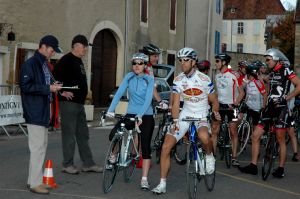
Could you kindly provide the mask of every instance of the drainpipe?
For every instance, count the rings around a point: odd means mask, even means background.
[[[187,29],[187,0],[185,0],[185,8],[184,6],[185,10],[185,14],[184,29],[184,47],[186,47],[186,43]]]
[[[212,2],[213,1],[209,0],[208,15],[208,24],[207,35],[207,39],[206,54],[206,59],[209,60],[210,52],[210,39],[211,23],[211,10]]]
[[[128,0],[126,0],[125,3],[125,31],[124,35],[125,33],[124,49],[124,63],[123,72],[123,76],[125,75],[127,63],[128,47],[128,41],[127,43],[128,37],[128,9],[129,5],[128,4]]]

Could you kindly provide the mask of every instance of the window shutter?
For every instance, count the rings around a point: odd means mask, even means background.
[[[171,11],[170,16],[170,28],[171,30],[175,30],[176,26],[175,24],[176,22],[176,15],[175,17],[176,13],[176,0],[171,0],[171,6],[170,13]]]

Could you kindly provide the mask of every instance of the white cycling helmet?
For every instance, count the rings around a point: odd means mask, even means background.
[[[147,64],[149,60],[149,57],[143,53],[137,53],[133,54],[131,61],[138,59],[143,60],[145,64]]]
[[[288,58],[279,50],[275,48],[271,48],[267,50],[264,55],[265,57],[267,56],[271,56],[274,61],[282,61],[289,62]]]
[[[195,60],[197,60],[197,53],[194,49],[187,47],[180,49],[177,54],[177,57],[178,59],[183,58],[189,58]]]

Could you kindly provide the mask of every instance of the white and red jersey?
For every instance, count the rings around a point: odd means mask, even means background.
[[[214,92],[214,86],[210,78],[206,75],[196,70],[189,76],[188,76],[183,73],[179,74],[174,80],[173,85],[173,92],[179,94],[182,98],[184,102],[182,112],[187,112],[191,114],[192,115],[203,118],[207,116],[208,114],[208,95]]]
[[[266,93],[265,87],[263,83],[259,80],[253,79],[254,80],[249,80],[249,81],[246,86],[246,99],[245,101],[248,107],[252,110],[256,111],[260,111],[262,107],[263,103],[263,99],[262,95]]]
[[[151,76],[154,76],[153,69],[152,65],[149,63],[145,66],[147,67],[144,69],[145,74],[147,74]]]
[[[242,79],[237,71],[234,71],[230,69],[228,69],[223,72],[225,73],[218,73],[216,76],[216,82],[218,97],[219,103],[224,104],[234,104],[239,94],[238,89],[239,86],[242,86],[243,82]]]

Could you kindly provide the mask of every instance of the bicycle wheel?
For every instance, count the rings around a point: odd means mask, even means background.
[[[237,156],[239,156],[245,149],[248,143],[249,137],[250,137],[251,129],[250,125],[248,121],[244,121],[239,127],[238,132],[238,137],[239,143]]]
[[[134,136],[133,134],[133,140],[130,141],[128,147],[128,153],[126,161],[128,164],[125,168],[124,166],[123,174],[124,180],[127,184],[131,180],[136,167],[136,165],[139,159],[137,159],[139,151],[139,137],[137,133],[136,132]],[[137,151],[135,149],[136,147]],[[126,140],[125,137],[124,139]]]
[[[227,169],[228,168],[230,168],[231,164],[231,158],[232,160],[231,153],[231,148],[230,139],[229,135],[228,128],[227,126],[223,126],[222,129],[222,130],[224,134],[224,156]]]
[[[263,159],[262,172],[262,178],[264,181],[267,180],[267,179],[270,174],[272,167],[273,169],[274,157],[274,150],[276,146],[275,147],[276,140],[276,136],[272,134],[273,135],[270,135],[267,142]]]
[[[153,147],[152,148],[154,152],[155,150],[155,160],[158,165],[160,162],[160,158],[161,150],[163,142],[164,137],[163,126],[162,122],[160,122],[157,133],[154,139],[153,143]]]
[[[177,164],[182,165],[186,164],[187,160],[187,150],[188,146],[185,137],[178,141],[178,142],[175,146],[174,151],[174,155],[173,153],[176,162]]]
[[[120,155],[121,144],[122,138],[121,136],[115,135],[112,140],[110,144],[109,149],[107,152],[104,164],[103,179],[102,184],[102,188],[104,193],[108,193],[111,189],[115,179],[117,173],[119,168],[118,163]],[[116,160],[113,164],[110,160],[111,154],[114,154],[116,158]]]
[[[208,173],[206,167],[206,157],[205,153],[203,153],[204,157],[204,169],[205,173],[204,178],[205,185],[208,191],[212,191],[214,189],[215,181],[216,169],[216,165],[214,168],[214,172],[212,173]],[[201,166],[200,167],[201,169]]]
[[[191,144],[190,146],[189,144],[188,151],[187,150],[188,157],[186,167],[186,172],[187,190],[188,198],[191,199],[192,199],[196,198],[197,186],[198,180],[200,180],[200,175],[195,171],[199,171],[199,169],[200,169],[196,159],[194,156],[198,154],[196,153],[194,153],[193,144]],[[198,156],[197,158],[199,158]]]

